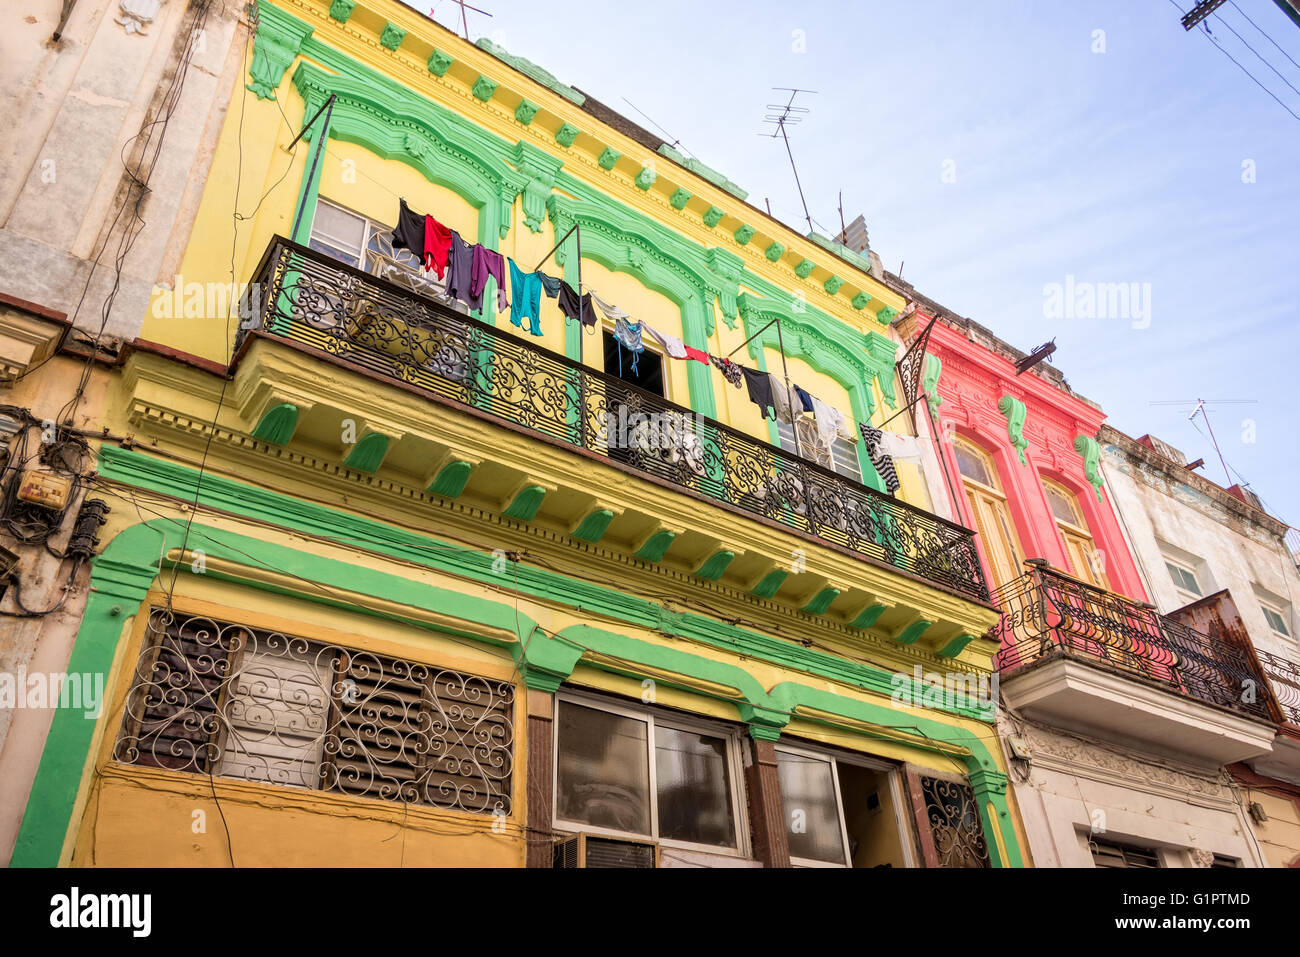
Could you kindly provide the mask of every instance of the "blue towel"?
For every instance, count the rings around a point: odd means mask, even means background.
[[[513,261],[509,260],[512,296],[510,320],[513,325],[522,328],[522,319],[526,317],[530,319],[530,333],[537,337],[542,335],[540,323],[540,300],[543,286],[540,275],[536,273],[524,274]]]

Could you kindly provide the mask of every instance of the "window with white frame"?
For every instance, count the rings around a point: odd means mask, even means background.
[[[1270,628],[1276,635],[1287,638],[1293,637],[1289,625],[1290,614],[1289,609],[1284,609],[1280,603],[1275,604],[1261,600],[1260,605],[1266,620]]]
[[[742,854],[742,807],[737,733],[724,726],[682,718],[655,710],[629,707],[588,696],[565,695],[557,697],[555,728],[555,822],[558,829],[619,835],[654,840],[666,845],[736,854]]]
[[[848,758],[783,743],[776,748],[778,774],[791,860],[796,866],[823,867],[909,867],[915,865],[912,832],[906,821],[907,809],[898,772],[887,765],[864,758]]]
[[[1167,571],[1183,604],[1189,604],[1198,600],[1204,596],[1204,589],[1195,569],[1187,562],[1165,555],[1165,563]]]
[[[434,297],[464,313],[469,309],[463,302],[446,297],[445,278],[438,279],[436,272],[425,272],[418,256],[410,250],[394,248],[392,244],[393,227],[368,218],[327,200],[320,199],[317,204],[308,245],[313,249],[345,263],[424,295]]]
[[[799,446],[796,450],[793,425],[778,421],[777,426],[780,447],[785,451],[798,454],[857,482],[861,482],[861,472],[858,461],[856,444],[836,435],[829,450],[821,443],[817,433],[814,420],[804,415],[795,420],[799,423]]]

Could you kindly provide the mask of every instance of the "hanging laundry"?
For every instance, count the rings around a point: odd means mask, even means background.
[[[859,426],[870,461],[891,495],[895,494],[900,486],[896,471],[891,456],[882,449],[883,437],[887,434],[864,423]]]
[[[814,412],[814,406],[812,396],[801,388],[796,385],[792,387],[803,405],[803,411],[810,412]]]
[[[480,302],[489,276],[495,279],[498,299],[498,311],[504,311],[509,305],[505,288],[505,260],[501,253],[477,245],[473,247],[473,256],[471,276],[471,295]]]
[[[650,335],[664,350],[666,354],[673,358],[682,359],[687,357],[686,348],[680,338],[660,332],[647,324],[642,322],[643,330]]]
[[[881,450],[896,460],[912,461],[921,462],[921,449],[917,437],[890,432],[884,432],[881,442]]]
[[[749,398],[758,405],[765,418],[776,418],[776,413],[773,396],[773,385],[771,377],[768,373],[742,366],[740,370],[743,375]],[[771,409],[771,415],[767,414]]]
[[[426,241],[426,217],[410,210],[404,199],[400,199],[398,221],[392,233],[391,242],[394,249],[407,249],[423,261]]]
[[[627,319],[631,316],[619,307],[605,302],[592,292],[592,299],[610,321],[616,322],[621,319]]]
[[[446,287],[447,295],[466,303],[473,310],[481,307],[481,292],[476,300],[471,294],[472,283],[473,253],[474,247],[464,242],[453,229],[450,247]]]
[[[444,277],[448,264],[451,241],[451,230],[427,214],[425,220],[424,254],[423,258],[425,269],[435,271],[440,280]]]
[[[637,374],[639,357],[644,348],[642,337],[643,324],[630,322],[625,318],[618,318],[615,323],[614,338],[632,354],[632,372]],[[622,360],[620,351],[619,358],[621,376],[621,364]]]
[[[511,280],[511,296],[512,302],[510,318],[511,323],[518,327],[522,327],[522,319],[526,317],[530,319],[529,332],[535,336],[542,336],[540,320],[540,301],[543,287],[540,276],[537,272],[527,274],[523,273],[512,259],[508,261]]]
[[[797,386],[791,385],[787,386],[785,382],[771,373],[773,397],[777,421],[792,425],[796,419],[803,415],[804,409],[802,401],[797,391]]]
[[[708,365],[710,360],[709,355],[705,352],[689,346],[684,346],[684,358],[697,360]]]
[[[580,300],[577,293],[566,281],[561,281],[558,296],[558,305],[563,314],[569,319],[580,319],[584,326],[594,326],[598,322],[591,299],[590,293],[584,294]]]
[[[561,284],[560,278],[550,276],[540,272],[534,274],[537,275],[541,283],[546,296],[553,299],[559,295]]]
[[[816,428],[819,442],[825,449],[830,449],[837,435],[843,427],[844,417],[839,411],[812,395]]]
[[[726,380],[736,388],[740,388],[742,383],[742,376],[741,367],[728,358],[714,356],[710,353],[709,361],[722,372]]]

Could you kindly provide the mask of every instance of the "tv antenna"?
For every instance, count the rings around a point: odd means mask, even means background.
[[[811,111],[807,108],[795,106],[794,101],[800,93],[816,95],[816,91],[794,88],[771,88],[778,91],[791,93],[787,103],[767,104],[766,108],[769,112],[765,115],[764,123],[773,127],[772,133],[764,132],[757,134],[775,139],[779,135],[784,141],[810,233],[813,232],[813,225],[788,139],[787,127],[798,124]]]
[[[465,39],[469,42],[469,36],[467,18],[467,11],[471,11],[482,14],[490,18],[493,15],[487,11],[468,4],[465,0],[451,0],[452,4],[459,7],[462,15],[462,27]],[[434,5],[430,10],[429,15],[429,19],[435,19],[434,15],[441,0],[437,0]]]

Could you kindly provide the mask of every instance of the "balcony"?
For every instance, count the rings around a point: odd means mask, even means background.
[[[1256,655],[1265,674],[1269,679],[1282,724],[1272,753],[1252,762],[1252,767],[1260,773],[1300,785],[1300,666],[1295,661],[1256,649]]]
[[[987,603],[989,596],[971,531],[867,487],[669,401],[462,314],[427,294],[351,267],[279,237],[270,244],[252,280],[236,351],[251,335],[283,340],[425,393],[431,400],[520,429],[651,477],[686,492],[822,539],[887,567],[903,571],[969,600]]]
[[[1031,717],[1040,717],[1056,725],[1164,749],[1185,758],[1220,765],[1269,753],[1274,735],[1272,695],[1248,648],[1194,629],[1158,613],[1149,606],[1091,586],[1047,567],[1045,563],[1030,561],[1027,573],[997,590],[993,597],[1005,614],[993,632],[1002,645],[995,659],[1007,703]]]

